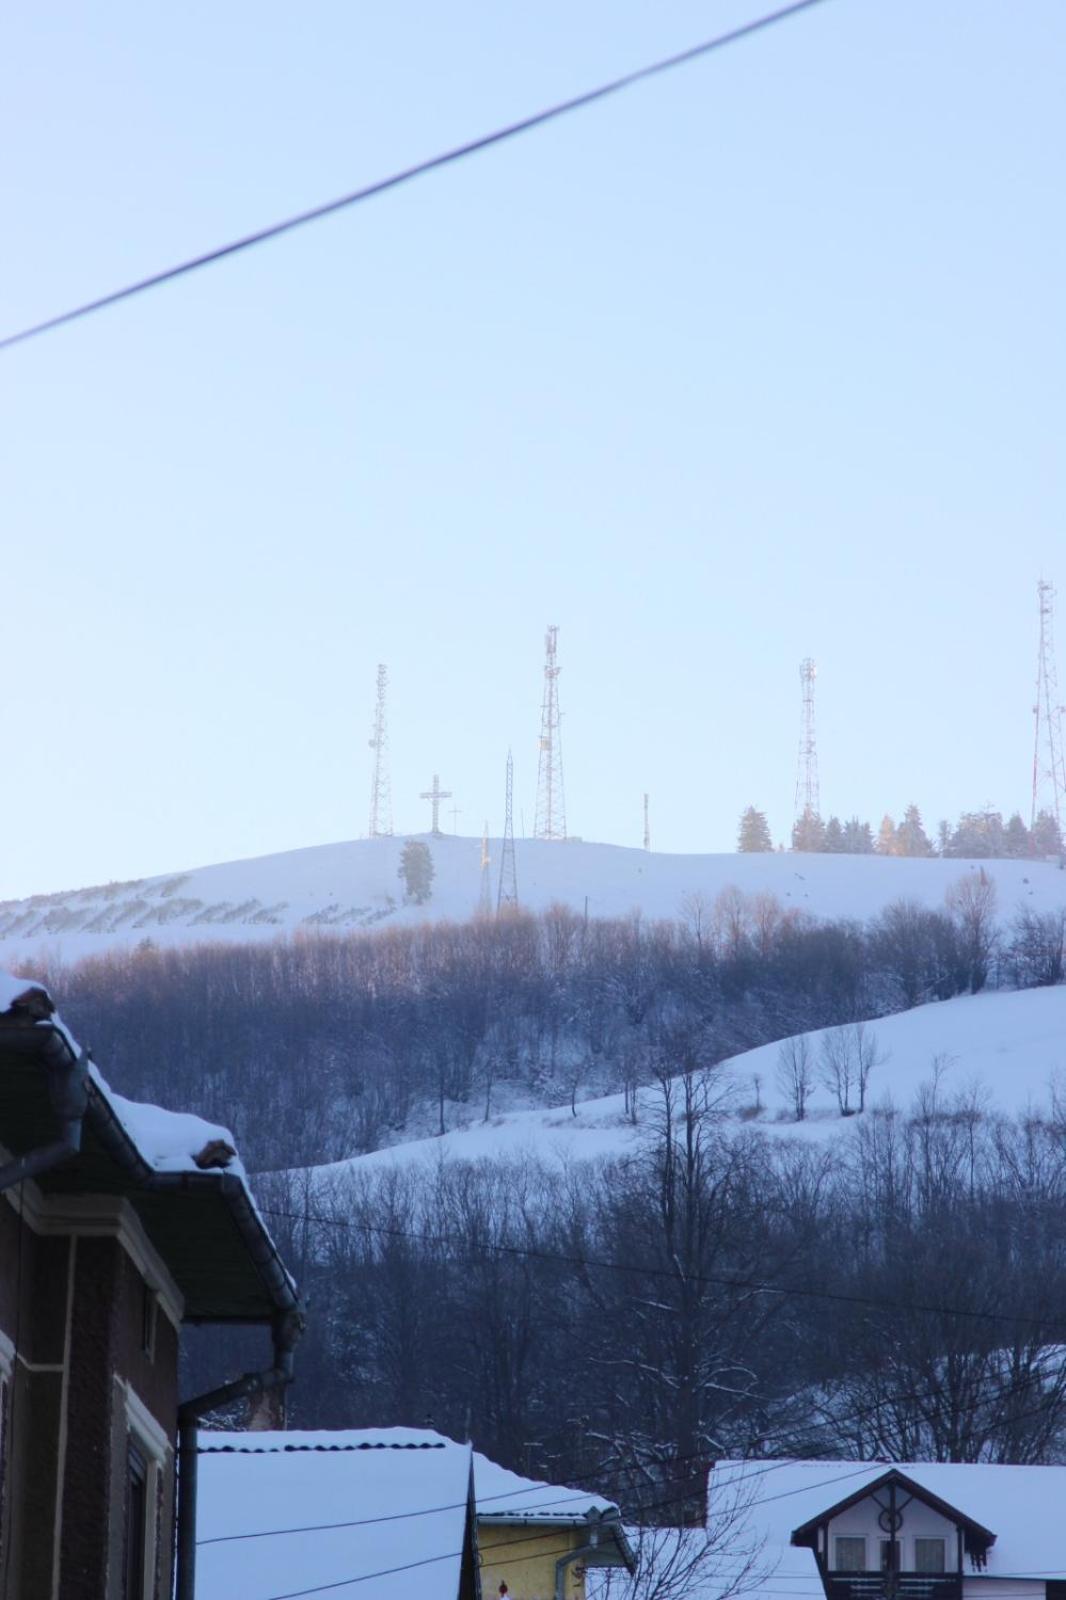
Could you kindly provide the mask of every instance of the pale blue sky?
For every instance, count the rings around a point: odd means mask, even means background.
[[[583,837],[639,844],[641,792],[650,790],[656,848],[731,849],[743,805],[764,806],[778,836],[792,820],[801,656],[818,659],[823,809],[871,817],[916,799],[929,822],[981,803],[1027,810],[1038,573],[1061,581],[1066,672],[1063,440],[1065,9],[1057,0],[830,0],[811,13],[606,104],[0,358],[8,778],[0,791],[0,896],[123,877],[360,835],[366,828],[374,664],[390,664],[393,780],[398,829],[426,826],[419,794],[436,770],[457,798],[460,832],[501,825],[504,753],[514,744],[519,806],[532,827],[543,627],[559,623],[569,825]],[[750,2],[459,4],[115,4],[9,8],[2,26],[0,323],[4,332],[375,177],[755,14]]]

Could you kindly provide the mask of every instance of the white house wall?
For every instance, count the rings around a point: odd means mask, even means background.
[[[896,1490],[903,1518],[902,1525],[896,1537],[900,1545],[900,1571],[915,1571],[914,1540],[919,1537],[942,1537],[945,1541],[945,1572],[957,1571],[957,1532],[956,1525],[920,1501],[914,1500],[904,1507],[905,1491]],[[864,1537],[866,1541],[866,1571],[880,1571],[880,1541],[889,1537],[877,1521],[884,1507],[871,1498],[860,1502],[832,1520],[829,1525],[829,1562],[832,1569],[836,1570],[835,1541],[837,1537]],[[883,1490],[879,1496],[884,1505],[888,1503],[888,1490]]]

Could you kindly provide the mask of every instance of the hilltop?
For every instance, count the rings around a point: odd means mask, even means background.
[[[441,920],[466,920],[475,912],[479,899],[481,840],[452,836],[422,837],[432,852],[435,874],[431,899],[424,906],[405,905],[398,870],[403,841],[400,837],[338,843],[169,873],[154,877],[0,902],[0,955],[10,962],[42,952],[64,962],[145,941],[172,947],[198,943],[262,941],[302,932],[340,932]],[[677,918],[701,902],[705,911],[723,889],[734,885],[749,894],[769,892],[783,904],[817,917],[871,919],[893,901],[910,898],[930,908],[942,908],[946,888],[966,872],[983,868],[995,879],[1001,914],[1008,915],[1023,902],[1039,913],[1066,905],[1066,874],[1050,861],[929,859],[797,853],[674,855],[596,843],[519,840],[516,845],[519,902],[535,912],[559,902],[595,918],[640,914],[649,918]],[[495,899],[501,843],[490,840],[492,894]]]

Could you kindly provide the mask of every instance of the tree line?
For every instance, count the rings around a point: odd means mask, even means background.
[[[521,1472],[616,1494],[630,1517],[653,1524],[699,1521],[706,1465],[722,1456],[811,1456],[1021,1462],[1066,1460],[1066,1363],[1061,1309],[1066,1288],[1066,1120],[1058,1103],[1016,1119],[989,1116],[974,1094],[951,1095],[938,1065],[913,1107],[874,1112],[843,1138],[812,1146],[727,1123],[717,1076],[678,1057],[640,1107],[642,1139],[628,1156],[575,1168],[527,1159],[395,1167],[319,1180],[281,1175],[260,1181],[259,1198],[316,1310],[301,1354],[293,1417],[298,1426],[432,1423]]]
[[[954,825],[941,820],[934,839],[927,834],[918,806],[909,804],[899,824],[886,812],[875,835],[869,822],[832,816],[826,819],[809,807],[803,810],[793,825],[789,846],[795,851],[820,853],[869,854],[908,857],[1040,859],[1062,857],[1063,842],[1057,818],[1049,811],[1039,811],[1030,828],[1016,811],[1005,822],[1001,813],[990,809],[963,813]],[[766,852],[775,849],[765,813],[750,805],[740,816],[737,849],[743,853]]]

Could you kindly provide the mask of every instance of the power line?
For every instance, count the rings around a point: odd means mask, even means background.
[[[850,1293],[803,1285],[777,1284],[759,1280],[700,1273],[680,1274],[687,1283],[754,1293],[764,1293],[879,1309],[901,1310],[994,1323],[1005,1323],[1043,1329],[1061,1327],[1062,1319],[1037,1318],[1021,1314]],[[677,1269],[638,1262],[618,1262],[485,1241],[482,1250],[586,1269],[606,1270],[678,1279]],[[464,1243],[448,1234],[422,1234],[361,1221],[260,1207],[262,1214],[298,1222],[353,1229],[387,1237],[436,1246]],[[473,1254],[468,1259],[477,1262],[484,1258]]]
[[[334,1531],[404,1520],[461,1509],[466,1500],[414,1511],[322,1524],[275,1528],[217,1536],[197,1542],[202,1546],[261,1538]],[[841,1415],[807,1424],[813,1431],[830,1425],[837,1428],[899,1403],[938,1399],[942,1391],[925,1387],[887,1395]],[[999,1387],[988,1381],[987,1390],[956,1408],[962,1412],[972,1412],[991,1401],[1009,1399],[1039,1382],[1048,1374],[1038,1371]],[[750,1468],[733,1481],[744,1485],[794,1464],[796,1458],[786,1457],[765,1461],[749,1458]],[[692,1494],[638,1503],[633,1516],[687,1502]],[[590,1492],[572,1490],[554,1500],[540,1501],[531,1511],[588,1500]],[[772,1439],[793,1438],[804,1429],[802,1423],[763,1432],[758,1435],[762,1444]],[[657,1465],[673,1468],[688,1462],[707,1462],[707,1452],[703,1450],[674,1457]],[[1005,1418],[1000,1425],[1009,1425],[1043,1413],[1048,1408],[1042,1404]],[[529,1486],[497,1495],[477,1497],[477,1507],[530,1492]],[[242,1452],[231,1447],[201,1449],[200,1454],[230,1456],[242,1453],[269,1454],[268,1450]],[[778,1495],[761,1497],[755,1504],[763,1505],[802,1491],[790,1490]],[[879,1463],[873,1459],[859,1469],[838,1476],[842,1479],[854,1476]],[[666,1483],[691,1482],[691,1473],[662,1480]],[[812,1485],[804,1485],[804,1489],[823,1487],[839,1479],[835,1477]],[[299,1447],[289,1447],[287,1453],[299,1453]],[[812,1458],[824,1459],[829,1466],[833,1458]]]
[[[340,197],[274,223],[0,339],[0,351],[81,318],[381,194],[611,96],[665,72],[678,68],[821,4],[824,0],[796,0],[791,4],[761,16],[713,38],[659,60],[385,177]]]

